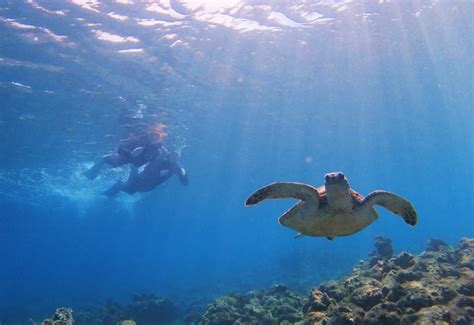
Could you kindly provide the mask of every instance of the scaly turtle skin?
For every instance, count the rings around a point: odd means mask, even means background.
[[[378,190],[371,192],[365,199],[362,195],[350,188],[347,178],[340,172],[325,174],[325,184],[317,188],[306,184],[285,182],[278,182],[270,184],[258,190],[247,199],[245,206],[254,205],[266,199],[283,198],[292,198],[299,199],[299,202],[282,215],[279,219],[280,224],[299,232],[297,237],[305,235],[320,237],[326,237],[331,240],[337,236],[346,236],[351,235],[363,229],[372,223],[379,217],[373,205],[379,205],[402,217],[407,224],[415,226],[418,218],[415,210],[411,203],[398,195],[389,192]]]

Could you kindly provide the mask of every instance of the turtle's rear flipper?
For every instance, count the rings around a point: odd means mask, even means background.
[[[266,199],[289,198],[293,198],[301,200],[307,202],[311,202],[313,207],[316,209],[319,207],[319,195],[316,189],[312,186],[300,183],[282,182],[276,182],[268,185],[258,190],[249,197],[244,205],[248,206],[257,204]]]
[[[407,224],[414,226],[417,224],[418,217],[415,209],[411,203],[405,199],[395,194],[384,191],[378,190],[370,193],[364,200],[361,204],[367,204],[371,206],[375,205],[379,205],[402,217]]]

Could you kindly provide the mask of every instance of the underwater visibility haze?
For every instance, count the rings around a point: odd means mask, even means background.
[[[217,297],[234,292],[245,292],[282,284],[303,294],[323,281],[341,278],[370,253],[376,236],[391,238],[395,252],[420,253],[433,237],[455,246],[462,237],[473,237],[473,1],[316,0],[312,1],[229,0],[225,1],[172,0],[152,1],[126,0],[1,0],[0,5],[0,324],[23,324],[48,317],[59,307],[72,307],[74,313],[112,301],[127,303],[134,294],[153,294],[170,299],[180,308],[178,313],[201,312]],[[352,188],[364,196],[377,189],[393,192],[409,200],[418,212],[418,223],[414,228],[389,211],[378,207],[379,220],[354,235],[330,239],[309,236],[293,239],[297,232],[278,224],[278,217],[297,202],[291,199],[266,201],[252,208],[243,205],[252,192],[272,182],[301,182],[317,187],[323,185],[326,172],[344,172]],[[130,194],[122,192],[110,199],[102,193],[117,181],[127,181],[130,165],[104,169],[94,181],[82,175],[101,156],[116,152],[122,138],[158,127],[163,145],[185,170],[190,183],[184,186],[175,175],[149,192]]]

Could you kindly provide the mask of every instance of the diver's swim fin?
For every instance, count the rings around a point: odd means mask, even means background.
[[[94,180],[99,174],[101,170],[103,163],[101,160],[100,162],[96,162],[91,168],[84,172],[83,171],[83,175],[90,179],[90,180]]]

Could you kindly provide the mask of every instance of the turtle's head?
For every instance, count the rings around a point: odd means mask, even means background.
[[[348,180],[342,172],[333,172],[325,175],[325,187],[327,195],[328,200],[328,204],[334,209],[340,210],[344,210],[352,208],[352,203],[350,191],[349,192],[350,186]]]
[[[325,186],[327,190],[328,187],[341,187],[347,189],[349,188],[349,184],[347,179],[343,173],[341,172],[333,172],[325,175]]]

